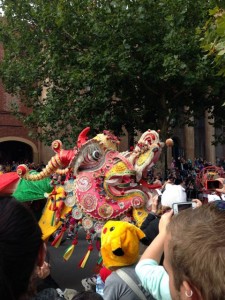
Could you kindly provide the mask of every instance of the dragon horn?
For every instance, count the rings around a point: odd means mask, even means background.
[[[19,165],[17,168],[17,174],[22,178],[28,180],[35,181],[43,179],[50,176],[51,174],[56,173],[61,175],[66,174],[69,170],[67,167],[73,159],[77,152],[77,149],[75,148],[71,150],[66,150],[62,149],[62,142],[59,140],[55,140],[52,144],[52,148],[56,154],[50,160],[46,166],[40,173],[36,174],[30,174],[29,171],[28,167],[25,165]],[[60,168],[65,168],[63,169]]]
[[[87,135],[90,130],[90,127],[85,127],[87,128],[83,129],[81,133],[79,134],[77,142],[77,147],[80,148],[88,139]]]

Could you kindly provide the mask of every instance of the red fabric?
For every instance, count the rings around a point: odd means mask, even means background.
[[[60,160],[64,166],[68,166],[71,161],[74,157],[76,155],[77,151],[76,149],[71,149],[73,150],[61,150],[59,155],[60,159]]]
[[[0,195],[6,194],[9,195],[13,193],[16,189],[18,183],[20,179],[20,178],[17,173],[18,172],[7,172],[9,173],[5,173],[0,176]]]
[[[103,282],[105,282],[106,278],[113,272],[105,267],[102,267],[99,272],[101,278]]]
[[[162,184],[148,184],[145,180],[141,179],[143,180],[140,180],[140,182],[143,186],[148,188],[151,189],[160,189],[162,186]]]

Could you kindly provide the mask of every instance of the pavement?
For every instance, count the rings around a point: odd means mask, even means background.
[[[63,258],[63,256],[68,247],[72,244],[72,240],[65,240],[57,249],[49,244],[48,245],[48,251],[50,260],[51,268],[51,275],[53,279],[57,282],[59,286],[62,290],[69,289],[74,289],[78,291],[85,290],[81,283],[82,279],[93,276],[95,269],[99,256],[98,252],[95,246],[95,240],[93,244],[94,248],[91,252],[88,260],[85,267],[83,269],[78,266],[79,262],[83,258],[87,251],[88,244],[85,239],[85,235],[84,231],[80,230],[78,238],[78,243],[75,247],[74,252],[67,262]]]

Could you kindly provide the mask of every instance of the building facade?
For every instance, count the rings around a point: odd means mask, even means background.
[[[2,82],[0,82],[0,164],[8,163],[12,163],[12,161],[21,162],[30,162],[39,163],[43,161],[48,161],[52,155],[52,151],[50,147],[47,147],[38,141],[30,138],[28,131],[23,125],[16,117],[12,115],[11,110],[11,105],[12,103],[17,105],[21,113],[25,114],[29,114],[29,110],[15,97],[12,96],[5,92]],[[0,61],[3,56],[3,48],[0,44]]]

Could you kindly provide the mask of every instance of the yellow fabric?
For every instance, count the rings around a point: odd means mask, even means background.
[[[101,237],[101,252],[103,263],[107,268],[114,267],[118,267],[131,265],[135,263],[138,259],[139,255],[139,243],[140,239],[144,238],[145,234],[139,228],[134,225],[124,221],[107,221],[102,230]],[[113,252],[121,248],[124,253],[122,256],[118,256]]]
[[[63,256],[64,260],[68,261],[69,259],[73,253],[75,248],[75,245],[71,245],[66,251]]]
[[[137,226],[140,228],[144,220],[145,220],[148,215],[148,212],[144,209],[146,208],[133,208],[132,213],[132,214]]]
[[[44,209],[41,217],[39,221],[39,225],[42,231],[43,236],[42,237],[43,240],[47,240],[59,227],[62,223],[60,220],[56,225],[52,226],[51,227],[52,216],[53,218],[54,211],[49,210],[49,207],[51,203],[51,201],[49,198]],[[61,215],[63,216],[68,213],[71,209],[70,207],[64,206],[63,210]],[[56,207],[58,204],[58,202],[56,202]]]
[[[110,138],[106,137],[108,136],[104,134],[100,134],[96,135],[93,139],[99,141],[97,142],[101,142],[107,150],[108,149],[117,150],[117,144],[112,142]]]
[[[90,255],[90,252],[92,251],[88,250],[80,266],[82,268],[84,268]]]

